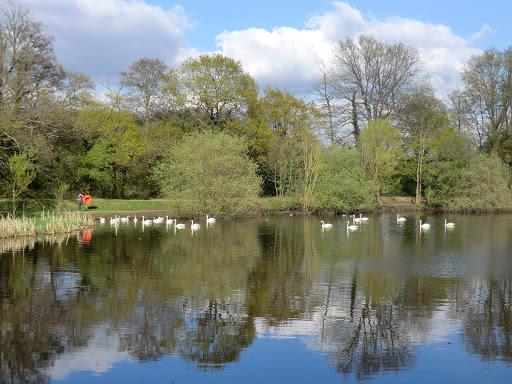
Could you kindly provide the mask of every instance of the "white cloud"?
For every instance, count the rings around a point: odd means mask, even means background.
[[[34,0],[21,0],[22,4],[30,8],[36,20],[42,22],[46,27],[45,31],[55,37],[55,47],[59,62],[68,70],[75,70],[91,76],[94,80],[103,80],[117,77],[120,70],[126,70],[135,61],[144,57],[162,59],[169,65],[174,66],[191,53],[184,36],[184,30],[191,27],[181,6],[176,6],[167,11],[157,6],[151,6],[140,0],[129,1],[113,0]]]
[[[332,50],[336,42],[348,37],[353,38],[361,34],[370,34],[381,40],[393,43],[400,42],[418,49],[423,61],[425,72],[431,76],[433,84],[440,97],[444,96],[445,92],[459,83],[459,70],[471,55],[480,52],[471,46],[472,41],[464,39],[451,31],[449,27],[442,25],[435,25],[415,20],[394,17],[384,20],[378,20],[370,15],[365,15],[345,2],[334,2],[330,11],[312,17],[306,21],[304,29],[280,28],[269,31],[261,29],[249,29],[241,31],[225,32],[216,37],[220,52],[241,61],[244,68],[262,85],[270,84],[299,93],[306,91],[307,86],[318,73],[318,68],[322,62],[331,62]]]

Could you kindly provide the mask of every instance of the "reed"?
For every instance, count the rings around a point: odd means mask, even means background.
[[[16,237],[21,236],[31,236],[47,234],[63,233],[75,231],[94,225],[94,220],[88,213],[71,212],[59,213],[43,211],[39,217],[14,217],[10,215],[0,218],[0,238]]]

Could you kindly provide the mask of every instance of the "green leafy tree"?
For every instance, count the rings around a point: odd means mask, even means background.
[[[424,182],[428,203],[441,208],[447,208],[449,202],[454,200],[463,193],[462,174],[465,168],[467,167],[472,155],[474,154],[472,146],[472,138],[468,135],[455,129],[453,126],[447,126],[442,131],[439,139],[439,143],[431,154],[431,158],[433,166],[429,167],[425,173]]]
[[[90,148],[80,161],[80,167],[77,171],[79,178],[85,176],[101,182],[97,187],[105,191],[106,182],[111,185],[110,189],[115,197],[123,197],[127,171],[141,159],[145,152],[140,130],[132,114],[126,111],[119,111],[106,108],[101,105],[85,111],[81,114],[83,124],[88,130],[87,135]],[[107,178],[103,175],[107,171],[111,171],[111,176]],[[80,182],[87,184],[84,179]]]
[[[204,132],[184,137],[180,142],[171,149],[168,157],[153,169],[152,176],[164,196],[179,199],[181,203],[182,213],[191,214],[234,215],[246,213],[254,209],[255,199],[260,191],[260,180],[256,173],[256,166],[247,156],[247,145],[242,139],[222,133]]]
[[[314,188],[318,175],[320,146],[315,133],[323,124],[324,116],[315,104],[296,97],[289,92],[267,87],[264,96],[260,99],[263,115],[273,132],[274,138],[270,144],[267,168],[270,172],[277,196],[285,196],[296,192],[302,198],[303,210],[307,212],[311,209]]]
[[[202,55],[197,58],[189,58],[181,65],[178,73],[173,72],[164,78],[168,81],[167,88],[170,94],[175,94],[174,101],[182,103],[182,107],[187,108],[194,105],[199,113],[195,122],[203,128],[212,127],[218,130],[223,130],[225,122],[242,118],[247,112],[250,105],[257,100],[258,92],[258,86],[252,77],[244,71],[240,62],[220,54]]]
[[[430,153],[439,145],[442,132],[448,127],[450,123],[448,115],[444,112],[444,106],[441,101],[430,95],[416,94],[408,98],[408,102],[403,112],[400,122],[405,139],[407,143],[407,155],[414,159],[416,164],[415,169],[416,191],[415,196],[416,204],[419,204],[422,196],[422,179],[425,166],[430,159]]]
[[[15,200],[19,195],[27,190],[31,182],[35,179],[37,172],[34,162],[36,159],[36,154],[33,149],[29,149],[23,152],[14,154],[9,157],[9,165],[11,184],[11,190],[13,215],[16,215],[16,204]]]
[[[369,209],[374,207],[374,188],[371,182],[367,182],[359,153],[355,150],[339,146],[331,146],[323,151],[323,157],[322,166],[315,189],[315,208],[320,211],[343,212],[365,209]]]
[[[390,124],[389,118],[384,120],[376,120],[369,123],[367,128],[360,133],[358,147],[367,179],[373,182],[375,199],[380,205],[380,199],[381,191],[386,184],[389,183],[403,153],[402,144],[402,137],[399,129]]]
[[[465,211],[494,211],[508,209],[512,209],[512,195],[510,187],[510,167],[504,163],[496,154],[485,154],[479,153],[471,159],[468,164],[462,171],[460,177],[460,187],[459,194],[453,197],[446,205],[447,208]]]

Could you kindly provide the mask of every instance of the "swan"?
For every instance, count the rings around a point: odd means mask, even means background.
[[[355,214],[352,215],[353,221],[355,223],[360,223],[362,221],[360,217],[357,217],[356,219]]]
[[[137,223],[138,219],[135,213],[133,220],[134,223]]]
[[[110,223],[111,225],[118,224],[120,220],[117,216],[116,214],[115,217],[111,217],[110,219]]]
[[[322,229],[327,228],[332,228],[332,224],[330,223],[324,223],[324,221],[321,221],[322,225]]]
[[[367,221],[370,219],[367,217],[362,217],[362,215],[360,212],[359,216],[360,214],[360,220],[363,221]]]
[[[166,225],[169,225],[173,223],[174,221],[174,219],[169,219],[168,215],[167,217],[166,215],[166,219],[165,221]]]
[[[182,223],[176,223],[176,219],[174,219],[175,223],[175,228],[180,229],[182,229],[186,227],[186,225]]]
[[[196,223],[195,224],[193,220],[191,220],[191,226],[192,230],[196,230],[200,229],[200,224]]]
[[[358,228],[358,226],[354,225],[350,225],[350,223],[351,222],[347,221],[347,230],[357,230]]]
[[[400,217],[398,213],[397,215],[397,223],[402,223],[406,221],[406,218],[404,217]]]
[[[100,217],[99,221],[101,222],[99,223],[105,223],[106,222],[106,218],[104,217]]]
[[[216,219],[212,217],[209,217],[207,214],[206,217],[206,222],[211,224],[214,223],[215,223]]]
[[[166,218],[159,216],[161,217],[155,218],[153,219],[153,223],[164,223],[165,219]]]
[[[150,225],[154,222],[153,221],[152,219],[145,219],[145,216],[142,216],[142,223],[145,225]]]
[[[120,220],[122,222],[128,222],[130,218],[129,214],[127,217],[121,217]]]
[[[445,223],[444,224],[445,228],[453,228],[455,227],[455,223],[451,222],[447,222],[446,218],[445,220]]]
[[[427,223],[423,223],[423,225],[421,220],[419,220],[419,224],[421,229],[430,229],[430,224]]]

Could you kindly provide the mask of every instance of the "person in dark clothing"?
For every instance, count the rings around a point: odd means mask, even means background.
[[[78,210],[79,212],[82,211],[83,195],[84,194],[80,193],[79,194],[77,198],[78,206]]]

